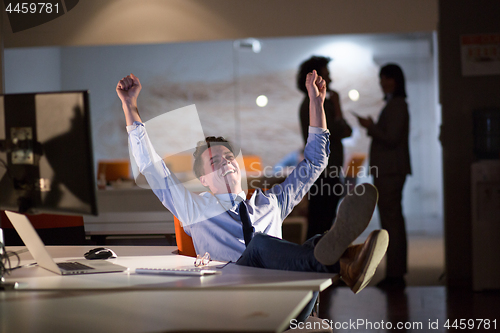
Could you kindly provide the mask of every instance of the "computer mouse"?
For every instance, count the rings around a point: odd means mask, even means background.
[[[107,248],[100,247],[91,250],[88,252],[84,254],[85,259],[92,260],[100,259],[101,260],[112,258],[117,258],[117,255],[112,250]]]

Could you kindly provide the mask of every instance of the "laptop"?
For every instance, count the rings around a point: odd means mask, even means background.
[[[80,260],[56,263],[50,255],[42,241],[26,216],[24,215],[8,211],[4,211],[31,254],[34,258],[39,266],[45,269],[60,275],[90,274],[101,273],[122,272],[129,268],[108,262],[104,260],[95,261],[91,261],[84,259],[80,261]]]

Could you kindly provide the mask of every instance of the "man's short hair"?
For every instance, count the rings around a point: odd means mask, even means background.
[[[195,150],[193,154],[194,159],[193,170],[195,174],[198,179],[206,173],[204,173],[203,162],[201,156],[204,151],[213,146],[220,145],[224,146],[230,150],[234,154],[233,148],[229,141],[222,137],[217,137],[211,136],[205,138],[205,141],[199,141]]]
[[[305,85],[307,74],[315,70],[319,73],[320,69],[327,68],[331,58],[327,57],[319,56],[312,56],[312,57],[303,62],[300,66],[299,70],[297,74],[297,88],[306,94],[308,93]]]

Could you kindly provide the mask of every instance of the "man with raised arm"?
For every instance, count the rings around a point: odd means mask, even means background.
[[[208,252],[214,260],[233,261],[240,265],[285,270],[327,272],[338,273],[355,294],[367,285],[384,255],[388,244],[388,236],[386,230],[377,230],[371,233],[363,244],[350,245],[366,228],[372,216],[378,197],[377,189],[368,183],[360,185],[342,201],[339,207],[336,221],[331,229],[323,235],[316,235],[300,245],[281,240],[281,229],[283,220],[301,200],[326,166],[329,153],[328,133],[323,105],[326,94],[326,82],[314,71],[307,76],[306,85],[310,100],[310,120],[309,135],[304,152],[304,159],[282,184],[265,191],[258,189],[247,200],[241,185],[241,174],[231,144],[221,137],[208,137],[197,145],[194,155],[194,171],[199,181],[211,191],[197,195],[188,191],[165,165],[152,146],[138,112],[137,99],[142,88],[139,79],[131,74],[118,82],[116,89],[124,111],[132,154],[138,167],[159,199],[183,224],[184,231],[192,237],[196,252],[200,254]]]

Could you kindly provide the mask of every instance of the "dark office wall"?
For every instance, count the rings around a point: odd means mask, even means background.
[[[500,9],[500,0],[463,0],[459,1],[439,0],[439,51],[440,73],[440,98],[442,106],[442,124],[441,137],[443,148],[443,159],[445,239],[445,249],[448,284],[452,286],[470,286],[472,281],[471,200],[470,166],[475,160],[473,152],[473,122],[472,111],[477,108],[493,106],[500,107],[500,75],[464,77],[461,72],[460,36],[466,34],[500,33],[499,17]]]

